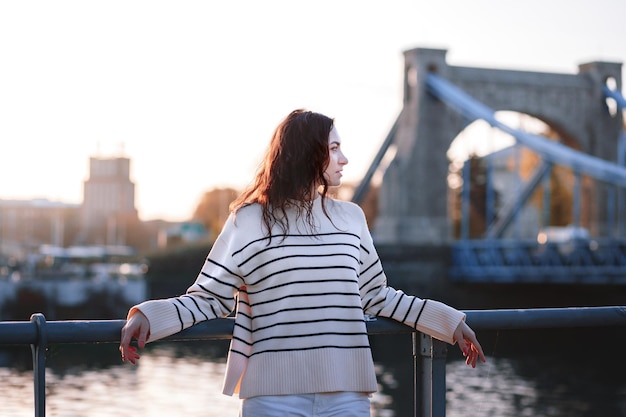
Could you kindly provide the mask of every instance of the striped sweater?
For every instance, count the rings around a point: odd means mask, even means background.
[[[364,314],[391,318],[446,342],[453,343],[453,332],[464,317],[463,313],[436,301],[420,299],[389,287],[361,209],[353,203],[328,199],[326,205],[332,222],[322,213],[321,196],[314,201],[313,212],[316,229],[312,232],[294,213],[288,213],[289,229],[285,237],[277,227],[269,238],[262,223],[260,205],[252,205],[242,208],[235,217],[231,215],[211,250],[195,282],[184,295],[168,299],[147,301],[132,308],[128,317],[139,309],[150,322],[150,342],[178,332],[201,321],[229,315],[237,303],[237,311],[224,382],[224,394],[238,393],[241,399],[261,395],[278,395],[342,391],[375,392],[377,385],[365,322]]]

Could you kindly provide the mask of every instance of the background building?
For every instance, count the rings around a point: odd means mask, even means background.
[[[108,158],[90,157],[89,177],[84,183],[84,195],[82,208],[81,243],[91,244],[122,245],[138,246],[137,233],[141,230],[137,211],[135,207],[135,186],[130,177],[130,159],[125,157],[114,157]]]
[[[80,227],[79,216],[81,209],[80,204],[72,204],[50,201],[46,199],[35,199],[31,200],[0,200],[0,254],[7,256],[20,257],[43,244],[48,244],[58,246],[67,246],[75,242],[78,237]]]

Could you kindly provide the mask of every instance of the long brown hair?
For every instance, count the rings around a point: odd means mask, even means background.
[[[274,223],[279,225],[284,235],[288,231],[289,224],[286,212],[287,207],[295,207],[299,216],[304,216],[310,228],[314,229],[312,213],[313,203],[312,192],[319,184],[323,211],[328,218],[325,203],[328,186],[324,173],[329,162],[328,139],[334,124],[334,119],[318,113],[299,109],[290,113],[276,128],[253,183],[230,205],[230,209],[236,214],[238,210],[247,205],[257,203],[262,206],[263,220],[269,235]]]

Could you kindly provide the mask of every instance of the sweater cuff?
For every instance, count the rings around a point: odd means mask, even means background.
[[[454,344],[454,333],[459,324],[465,319],[466,315],[462,312],[440,302],[432,300],[428,300],[421,315],[417,324],[417,330],[430,335],[435,338],[450,344]]]
[[[169,300],[149,300],[135,306],[130,309],[128,316],[129,318],[138,311],[144,314],[147,318],[150,325],[148,342],[155,341],[179,332],[183,329],[174,305]]]

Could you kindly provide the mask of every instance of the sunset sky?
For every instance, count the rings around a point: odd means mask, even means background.
[[[88,178],[88,157],[125,155],[131,159],[132,180],[136,183],[136,203],[141,219],[185,220],[190,217],[202,193],[218,186],[244,187],[252,178],[275,125],[294,108],[307,108],[334,117],[349,161],[344,180],[355,181],[362,177],[400,110],[402,99],[403,51],[418,47],[447,48],[449,65],[576,73],[578,64],[596,60],[626,62],[626,0],[478,0],[424,1],[410,0],[223,1],[0,1],[0,199],[44,198],[71,203],[81,203],[83,181]]]

